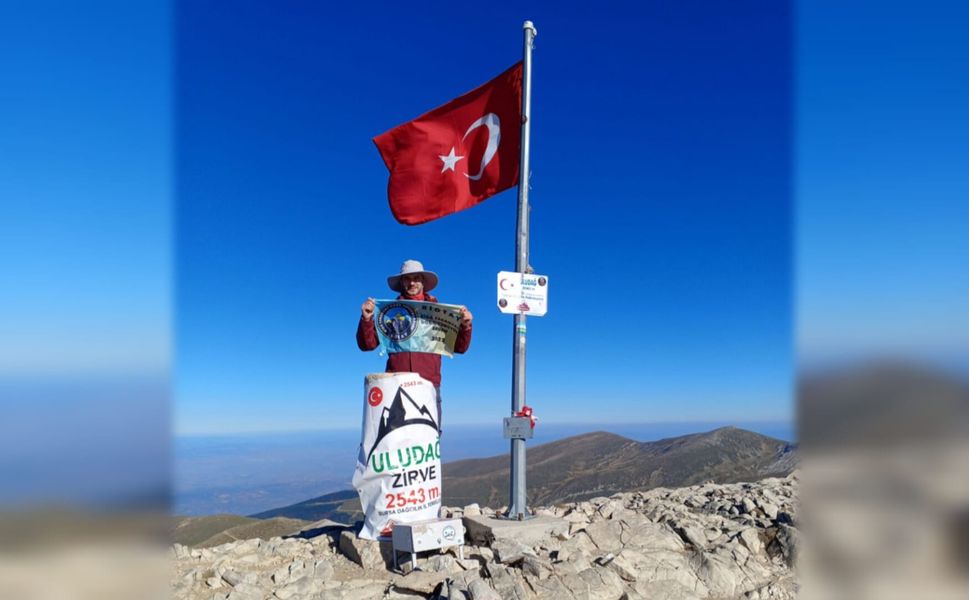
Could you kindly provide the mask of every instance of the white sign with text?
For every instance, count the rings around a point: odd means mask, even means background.
[[[534,316],[542,316],[546,314],[547,310],[548,280],[547,276],[534,274],[525,274],[514,272],[499,272],[497,278],[497,305],[501,312],[511,314],[522,314]]]

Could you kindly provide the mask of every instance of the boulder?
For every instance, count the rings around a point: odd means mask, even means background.
[[[471,600],[502,600],[502,597],[490,586],[482,579],[475,579],[468,586],[468,592]]]
[[[446,573],[429,572],[417,570],[411,572],[405,576],[398,579],[393,583],[396,588],[422,594],[431,594],[447,577]]]
[[[448,511],[463,516],[475,545],[464,546],[465,559],[458,559],[456,548],[422,556],[417,570],[403,576],[390,572],[393,560],[391,544],[359,539],[352,530],[330,527],[312,537],[241,540],[199,550],[173,544],[169,552],[174,564],[170,587],[174,600],[291,600],[326,598],[348,600],[433,598],[437,600],[484,600],[550,598],[707,600],[711,599],[794,600],[798,587],[794,569],[801,538],[796,526],[797,479],[785,478],[751,484],[705,485],[679,489],[654,489],[548,508],[532,507],[536,518],[519,522],[487,517],[496,511],[474,505]]]
[[[339,549],[347,558],[364,568],[373,570],[382,569],[389,569],[393,567],[393,550],[390,542],[382,542],[360,539],[354,532],[348,530],[340,532]]]
[[[241,583],[233,588],[227,597],[227,600],[264,600],[266,593],[264,589],[248,583]]]

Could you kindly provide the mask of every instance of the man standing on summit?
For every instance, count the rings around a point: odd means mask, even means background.
[[[391,289],[399,293],[398,299],[437,303],[437,298],[428,293],[439,283],[436,273],[424,270],[423,264],[415,260],[408,260],[403,263],[399,274],[388,277],[388,284]],[[415,372],[434,385],[436,390],[439,428],[441,420],[441,356],[433,353],[416,352],[389,353],[386,365],[386,372]],[[356,335],[358,347],[363,351],[375,350],[379,344],[373,319],[375,308],[374,298],[369,298],[361,305],[361,316]],[[466,307],[461,307],[461,320],[454,348],[454,353],[463,354],[468,350],[471,342],[473,316]]]

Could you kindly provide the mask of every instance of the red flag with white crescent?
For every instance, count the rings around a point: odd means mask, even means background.
[[[522,77],[522,63],[519,62],[497,77],[477,88],[415,119],[375,137],[374,141],[389,171],[388,197],[392,214],[401,224],[418,225],[467,208],[519,183]]]

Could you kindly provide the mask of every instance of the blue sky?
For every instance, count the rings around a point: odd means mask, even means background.
[[[521,58],[521,21],[531,18],[539,29],[534,57],[531,264],[550,279],[550,313],[529,320],[528,401],[547,422],[577,422],[785,419],[792,413],[792,35],[788,6],[772,2],[628,7],[490,6],[489,11],[455,5],[417,17],[405,5],[357,8],[295,3],[286,10],[260,3],[234,3],[232,9],[190,1],[179,6],[176,93],[176,311],[175,429],[178,434],[358,426],[364,374],[382,370],[384,358],[356,350],[353,337],[361,303],[367,296],[390,297],[384,280],[407,258],[417,258],[442,277],[437,293],[442,301],[468,305],[476,317],[471,352],[444,363],[444,419],[452,423],[489,423],[508,413],[512,322],[495,307],[495,272],[513,267],[516,192],[508,191],[470,210],[413,229],[396,224],[386,204],[386,171],[370,138],[484,82]]]
[[[170,476],[170,371],[172,344],[172,59],[173,46],[171,10],[167,2],[37,2],[5,2],[0,7],[0,245],[0,432],[0,504],[36,507],[39,501],[96,503],[135,496],[160,499]]]
[[[866,2],[802,2],[798,13],[797,90],[797,287],[799,359],[805,367],[873,355],[908,356],[969,372],[969,274],[966,267],[969,250],[969,169],[969,118],[969,46],[965,39],[969,6],[959,2]]]
[[[147,373],[154,378],[167,375],[171,345],[171,149],[172,144],[171,77],[171,15],[165,3],[18,3],[7,4],[0,19],[0,66],[5,90],[0,96],[0,111],[4,114],[0,148],[0,197],[4,198],[0,234],[5,243],[0,256],[0,308],[3,343],[0,347],[0,375],[21,377],[72,376],[125,372]]]

